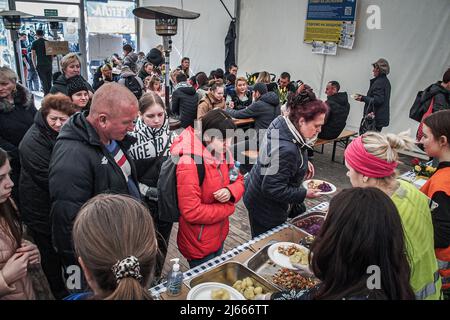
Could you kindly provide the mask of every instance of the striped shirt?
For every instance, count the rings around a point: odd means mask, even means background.
[[[116,141],[112,140],[110,144],[105,146],[109,152],[113,157],[118,166],[120,167],[125,178],[128,186],[129,194],[135,198],[139,200],[141,199],[139,190],[136,183],[133,178],[132,175],[131,165],[127,159],[125,154]]]

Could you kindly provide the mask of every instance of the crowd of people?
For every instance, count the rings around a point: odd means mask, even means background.
[[[71,52],[61,60],[61,72],[48,78],[39,53],[40,38],[33,45],[45,95],[40,110],[35,109],[33,97],[8,67],[0,67],[0,299],[35,299],[27,266],[40,263],[55,299],[151,299],[147,289],[161,278],[173,222],[166,220],[160,204],[166,195],[159,192],[159,185],[162,169],[169,160],[177,163],[172,176],[176,184],[176,205],[179,211],[177,242],[179,251],[193,268],[221,254],[229,231],[229,219],[241,198],[247,208],[252,238],[257,236],[306,211],[305,200],[319,197],[319,190],[303,188],[302,182],[315,176],[315,168],[310,160],[316,138],[336,139],[345,127],[350,109],[347,92],[341,92],[339,81],[331,80],[326,87],[327,101],[319,100],[311,87],[283,72],[277,82],[267,71],[259,72],[256,82],[250,86],[247,78],[237,76],[239,66],[232,64],[225,73],[222,69],[192,74],[188,57],[183,58],[179,67],[172,71],[164,70],[161,48],[154,48],[147,54],[136,54],[130,45],[124,45],[124,59],[116,58],[98,68],[92,86],[80,74],[80,58]],[[426,153],[439,162],[437,171],[420,190],[396,177],[400,151],[411,147],[415,142],[406,131],[400,134],[380,133],[389,123],[390,82],[387,77],[391,68],[385,59],[379,59],[373,66],[373,76],[368,93],[354,98],[364,103],[363,117],[373,113],[376,126],[352,141],[345,152],[349,180],[353,188],[342,191],[332,199],[326,220],[311,248],[310,265],[320,284],[309,290],[276,293],[261,298],[282,299],[439,299],[449,290],[450,262],[450,102],[450,69],[445,72],[443,80],[427,91],[439,104],[431,115],[423,118],[421,142]],[[260,155],[246,176],[231,177],[239,144],[246,144],[255,139]],[[236,139],[235,119],[252,118],[257,133],[242,140]],[[381,287],[374,290],[367,288],[367,268],[371,264],[381,267]],[[66,282],[72,266],[78,266],[84,271],[78,288],[67,287]],[[170,129],[169,116],[179,117],[181,127],[177,132]],[[165,84],[162,75],[170,71],[170,83]],[[170,106],[163,101],[169,89]],[[120,75],[113,76],[113,69],[120,69]]]

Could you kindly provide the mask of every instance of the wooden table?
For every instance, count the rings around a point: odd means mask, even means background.
[[[255,120],[254,118],[246,118],[244,119],[233,119],[234,124],[238,127],[246,126],[249,125],[254,124]]]

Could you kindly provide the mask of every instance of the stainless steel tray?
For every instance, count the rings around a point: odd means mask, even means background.
[[[273,276],[282,268],[276,264],[269,258],[268,253],[268,249],[272,244],[278,241],[270,241],[267,245],[262,248],[251,257],[245,264],[248,268],[280,290],[285,290],[287,289],[274,283],[273,282]],[[307,273],[299,272],[298,273],[306,277],[310,277],[311,275]]]
[[[311,236],[315,236],[307,232],[306,230],[302,228],[297,226],[296,223],[303,220],[314,217],[318,217],[323,219],[324,221],[325,219],[325,213],[321,212],[322,211],[319,211],[315,212],[307,213],[307,214],[296,217],[287,221],[288,224],[293,227]]]
[[[215,268],[208,271],[196,277],[184,282],[190,288],[194,287],[200,283],[209,282],[217,282],[232,286],[236,281],[241,280],[248,277],[252,278],[253,282],[258,286],[262,287],[264,293],[277,292],[279,291],[278,287],[267,281],[242,264],[234,261],[230,261],[220,265]]]

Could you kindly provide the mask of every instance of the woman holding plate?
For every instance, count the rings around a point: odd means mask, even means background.
[[[260,156],[252,169],[246,182],[246,192],[244,196],[244,202],[248,210],[252,236],[255,237],[285,222],[288,217],[293,217],[305,211],[304,198],[317,198],[320,190],[312,189],[306,190],[302,185],[303,180],[312,178],[314,174],[314,166],[308,161],[307,150],[311,149],[315,137],[320,133],[328,108],[325,103],[317,99],[309,86],[303,86],[298,93],[289,95],[287,104],[289,111],[289,116],[280,116],[273,121],[269,127],[260,147]]]

